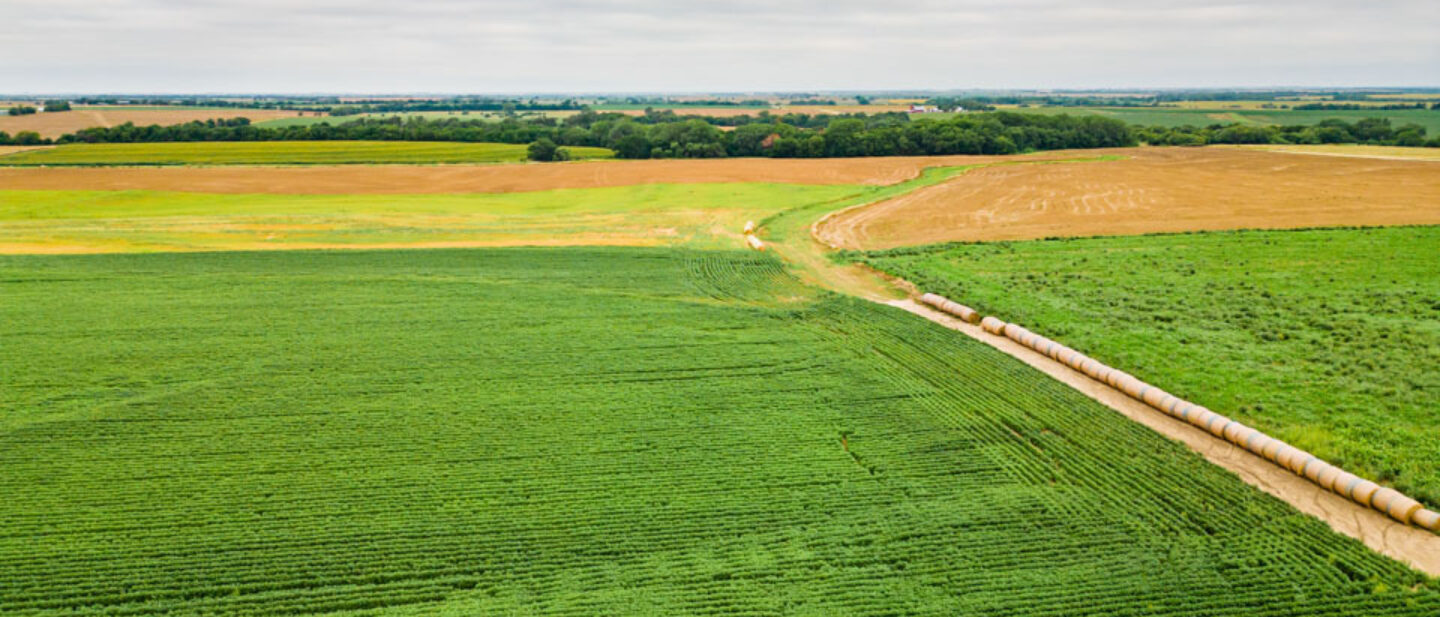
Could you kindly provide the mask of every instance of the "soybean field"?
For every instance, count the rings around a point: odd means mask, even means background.
[[[1337,534],[1171,442],[989,347],[898,310],[802,287],[775,258],[758,253],[667,248],[514,248],[457,250],[311,251],[0,257],[0,469],[0,614],[17,616],[206,614],[463,615],[1433,615],[1440,611],[1440,584]]]
[[[868,264],[1058,340],[1185,398],[1236,418],[1358,474],[1395,487],[1434,508],[1440,504],[1440,443],[1435,430],[1440,416],[1440,282],[1440,226],[1224,232],[1021,242],[941,245],[867,253],[863,258]]]

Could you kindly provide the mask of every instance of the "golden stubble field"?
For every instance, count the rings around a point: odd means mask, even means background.
[[[1209,147],[1205,148],[1146,148],[1108,151],[1128,156],[1124,160],[1046,165],[994,166],[973,170],[941,184],[831,216],[818,225],[815,232],[828,245],[853,249],[877,249],[952,241],[1016,240],[1041,238],[1260,228],[1266,229],[1350,225],[1440,224],[1440,162],[1330,156]]]

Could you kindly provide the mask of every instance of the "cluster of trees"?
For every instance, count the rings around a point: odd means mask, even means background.
[[[564,161],[570,159],[570,154],[568,150],[559,146],[553,141],[548,138],[540,138],[530,144],[527,150],[527,155],[529,160],[543,162]]]
[[[1440,147],[1440,136],[1428,138],[1425,127],[1409,123],[1396,127],[1386,118],[1367,118],[1351,123],[1341,119],[1326,119],[1312,126],[1267,126],[1232,124],[1202,127],[1186,126],[1173,128],[1149,127],[1138,129],[1137,136],[1140,141],[1154,145],[1257,144],[1336,144],[1343,143],[1377,145]]]
[[[842,117],[801,116],[802,124],[791,124],[770,116],[768,122],[751,121],[726,132],[705,119],[687,118],[673,120],[587,112],[561,120],[550,118],[509,118],[496,122],[443,118],[364,118],[334,126],[324,123],[307,126],[261,128],[244,119],[212,120],[165,127],[125,125],[89,128],[59,138],[58,143],[201,141],[342,140],[463,141],[539,144],[532,157],[558,156],[542,139],[559,146],[596,146],[612,148],[623,158],[708,158],[734,156],[809,157],[947,154],[1004,154],[1034,150],[1128,146],[1137,143],[1132,130],[1122,122],[1109,118],[1035,115],[1006,112],[967,115],[943,120],[910,121],[906,114],[851,115]]]
[[[19,145],[23,146],[48,144],[50,141],[41,137],[37,132],[31,131],[21,131],[12,136],[3,131],[0,131],[0,145]]]
[[[8,108],[8,114],[12,116],[17,116],[33,114],[37,113],[37,109],[35,107],[26,105],[16,105]]]
[[[56,112],[69,111],[72,109],[69,101],[61,100],[48,100],[43,103],[46,112]]]
[[[214,120],[169,126],[136,126],[132,124],[84,129],[61,137],[55,143],[368,140],[489,142],[532,144],[531,157],[537,160],[558,160],[567,146],[595,146],[611,148],[622,158],[703,158],[749,156],[784,157],[826,157],[957,154],[1004,154],[1029,151],[1130,146],[1140,142],[1157,145],[1351,143],[1440,147],[1440,137],[1428,138],[1425,128],[1410,123],[1394,127],[1388,119],[1370,118],[1352,123],[1332,118],[1311,126],[1214,125],[1203,127],[1137,127],[1099,116],[1043,115],[1001,111],[959,115],[943,119],[914,119],[902,113],[773,116],[767,112],[734,118],[688,117],[665,111],[636,116],[586,111],[561,119],[546,117],[511,117],[498,121],[452,118],[362,118],[342,123],[269,128],[255,126],[243,118]],[[33,133],[9,137],[0,132],[0,144],[49,144]]]

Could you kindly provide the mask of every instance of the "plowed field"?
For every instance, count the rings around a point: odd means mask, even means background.
[[[935,186],[829,217],[816,231],[825,242],[845,248],[878,249],[939,242],[1032,239],[1056,236],[1088,236],[1253,228],[1440,223],[1440,166],[1433,162],[1332,157],[1219,148],[1189,149],[1130,149],[1126,160],[1055,165],[999,166],[977,169]]]

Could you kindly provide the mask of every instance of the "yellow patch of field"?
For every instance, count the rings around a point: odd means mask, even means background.
[[[1239,148],[1288,153],[1399,160],[1440,161],[1440,148],[1432,148],[1338,144],[1329,144],[1325,145],[1257,145],[1235,146]]]
[[[740,246],[743,225],[797,206],[828,202],[878,189],[851,185],[798,185],[749,183],[739,184],[647,185],[499,194],[401,195],[301,195],[193,193],[146,191],[0,191],[0,253],[86,253],[357,248],[606,245],[682,245],[707,248]]]

